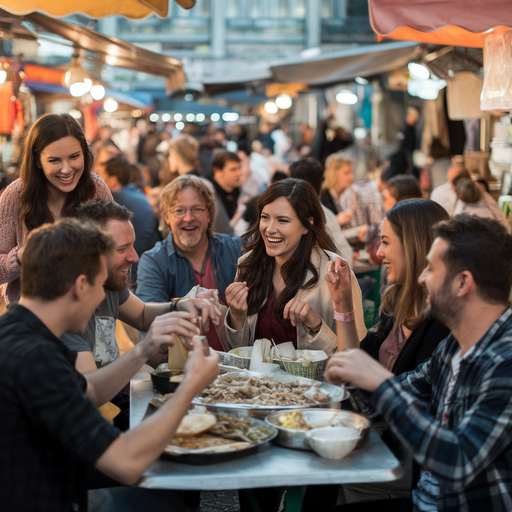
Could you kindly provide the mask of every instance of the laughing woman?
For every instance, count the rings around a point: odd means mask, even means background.
[[[437,346],[449,333],[446,327],[428,316],[427,294],[425,289],[417,280],[427,265],[427,255],[433,242],[432,227],[438,222],[448,219],[449,215],[443,207],[433,201],[424,199],[412,199],[398,203],[387,212],[381,228],[381,238],[382,242],[377,254],[382,260],[386,270],[389,286],[383,294],[379,323],[361,342],[361,348],[378,360],[381,364],[396,375],[414,370],[420,364],[428,360]],[[326,277],[334,301],[336,310],[342,313],[352,308],[352,299],[346,289],[352,277],[348,272],[349,268],[343,260],[339,259],[330,264]]]
[[[0,197],[0,288],[4,301],[8,304],[19,299],[20,287],[20,260],[23,250],[23,245],[29,232],[45,223],[52,222],[62,217],[72,215],[75,209],[82,204],[94,200],[113,201],[111,194],[105,183],[91,171],[93,163],[93,157],[82,129],[76,120],[68,114],[49,114],[37,119],[25,139],[20,169],[20,178],[11,184]]]
[[[236,281],[225,290],[230,313],[226,316],[226,329],[229,342],[234,347],[252,345],[256,339],[273,338],[277,344],[291,341],[297,349],[308,349],[323,350],[329,355],[334,348],[342,349],[359,343],[366,333],[363,316],[361,293],[355,277],[350,281],[354,310],[340,329],[337,342],[333,303],[325,278],[328,262],[338,258],[334,244],[325,230],[325,219],[318,197],[312,187],[304,180],[286,179],[270,186],[260,197],[257,204],[258,221],[242,239],[248,253],[239,259]],[[354,341],[349,345],[345,343],[345,339]]]

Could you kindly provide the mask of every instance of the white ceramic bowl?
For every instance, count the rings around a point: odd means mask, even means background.
[[[322,457],[330,459],[340,459],[351,453],[356,446],[360,438],[360,433],[356,430],[345,427],[324,427],[310,430],[306,434],[306,441],[315,452]]]

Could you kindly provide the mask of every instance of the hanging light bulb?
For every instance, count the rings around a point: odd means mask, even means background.
[[[337,103],[349,105],[354,105],[356,104],[358,100],[357,95],[348,89],[344,89],[346,90],[341,90],[336,96]]]
[[[105,94],[105,89],[103,85],[99,84],[92,86],[91,91],[91,96],[92,96],[94,100],[98,101],[104,98]]]
[[[92,89],[92,77],[82,66],[82,59],[78,51],[76,52],[71,60],[69,68],[64,77],[63,84],[70,89],[70,94],[76,97],[84,95]]]
[[[73,83],[69,88],[71,96],[78,97],[82,96],[91,90],[92,81],[88,79],[84,79],[84,81],[82,82],[77,82]]]
[[[412,79],[422,80],[426,80],[430,78],[430,71],[425,65],[413,62],[410,62],[408,65],[409,74]]]
[[[118,102],[112,98],[108,98],[104,101],[103,106],[105,112],[111,113],[116,111],[118,107]]]
[[[264,110],[269,114],[276,114],[278,111],[278,107],[274,101],[269,101],[264,104]]]
[[[286,110],[284,109],[289,109],[292,105],[292,97],[287,94],[283,94],[276,97],[275,101],[276,105],[281,109]]]

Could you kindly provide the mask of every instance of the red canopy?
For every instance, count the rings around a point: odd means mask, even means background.
[[[380,41],[385,36],[392,39],[413,41],[437,44],[470,47],[482,47],[482,41],[481,34],[490,29],[500,26],[512,27],[512,10],[510,0],[369,0],[370,22]]]

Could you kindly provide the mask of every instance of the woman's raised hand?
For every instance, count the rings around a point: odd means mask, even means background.
[[[232,326],[236,329],[242,329],[248,307],[247,304],[248,288],[246,282],[234,282],[226,288],[225,296],[227,304],[229,307],[229,314],[232,320]]]
[[[334,302],[336,311],[344,313],[353,311],[352,290],[351,283],[352,273],[347,261],[338,257],[335,261],[329,261],[325,278]]]
[[[287,303],[283,311],[283,316],[285,319],[289,319],[293,326],[295,326],[299,323],[304,325],[308,329],[312,331],[318,331],[322,324],[322,319],[310,306],[306,301],[302,301],[297,295]]]
[[[227,304],[230,308],[231,312],[240,315],[247,315],[247,298],[249,289],[246,282],[234,282],[226,288],[225,296]]]

